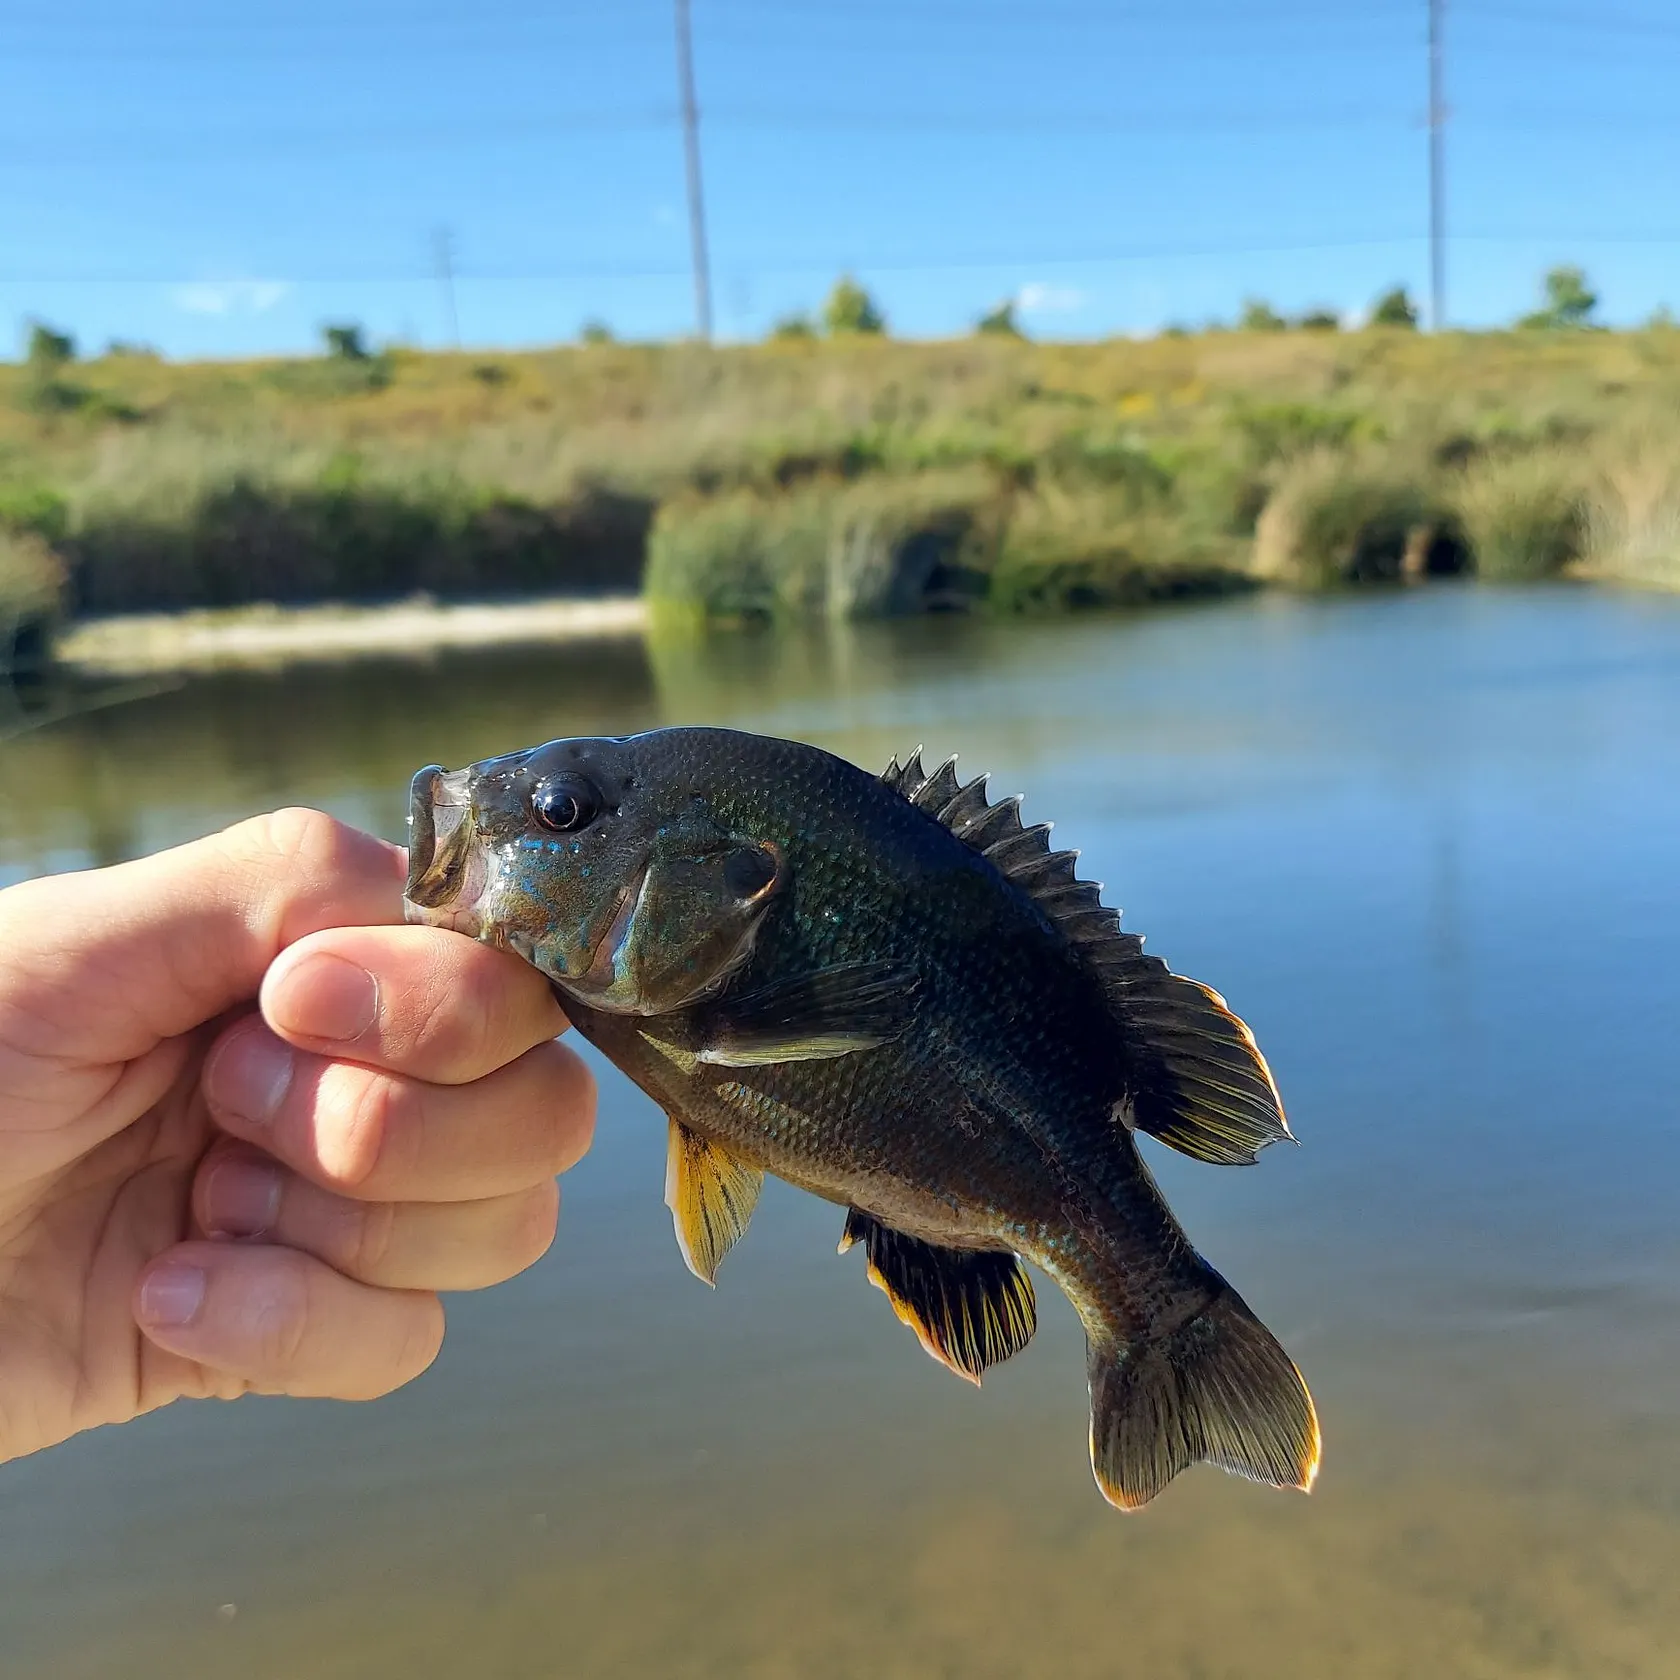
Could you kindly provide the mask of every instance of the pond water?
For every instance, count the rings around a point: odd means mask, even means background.
[[[370,1407],[268,1400],[178,1407],[0,1470],[0,1625],[6,1680],[240,1676],[369,1680],[758,1676],[1654,1676],[1680,1662],[1680,880],[1680,601],[1568,590],[1499,592],[1447,586],[1382,599],[1242,602],[1158,615],[1024,627],[933,620],[827,638],[570,647],[203,679],[67,718],[5,743],[0,880],[145,852],[279,802],[308,802],[399,837],[408,774],[561,735],[705,720],[802,737],[874,766],[920,742],[1020,790],[1163,957],[1224,990],[1266,1047],[1302,1144],[1243,1173],[1150,1152],[1178,1216],[1302,1363],[1325,1420],[1325,1471],[1311,1499],[1194,1470],[1137,1518],[1109,1511],[1089,1480],[1081,1335],[1063,1300],[1042,1287],[1039,1337],[976,1392],[926,1360],[837,1242],[837,1210],[774,1184],[714,1294],[683,1270],[661,1200],[665,1125],[647,1100],[605,1068],[597,1149],[567,1180],[560,1240],[543,1264],[504,1289],[454,1300],[440,1363],[414,1387]]]

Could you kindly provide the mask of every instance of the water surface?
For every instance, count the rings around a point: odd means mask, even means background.
[[[1022,790],[1161,956],[1222,989],[1258,1030],[1304,1146],[1233,1172],[1150,1151],[1174,1208],[1305,1367],[1325,1420],[1326,1469],[1310,1500],[1192,1471],[1137,1519],[1109,1512],[1089,1482],[1081,1340],[1071,1312],[1046,1284],[1036,1342],[974,1392],[925,1359],[837,1243],[839,1211],[774,1184],[713,1294],[683,1270],[661,1201],[665,1126],[650,1104],[607,1068],[597,1150],[567,1181],[560,1240],[546,1262],[504,1289],[453,1301],[445,1354],[421,1383],[372,1407],[278,1401],[181,1406],[0,1471],[0,1628],[8,1680],[677,1676],[1654,1676],[1680,1657],[1680,1123],[1675,1092],[1680,1004],[1680,602],[1609,594],[1445,589],[1373,601],[1235,603],[1180,613],[1022,628],[928,621],[813,642],[752,638],[647,649],[630,643],[206,679],[57,722],[1,746],[0,880],[134,855],[281,802],[308,802],[397,837],[408,774],[565,734],[704,720],[806,737],[874,767],[919,742]]]

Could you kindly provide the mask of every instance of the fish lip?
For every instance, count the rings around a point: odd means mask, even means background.
[[[422,768],[411,778],[408,817],[408,871],[404,891],[405,897],[411,897],[434,859],[437,839],[434,812],[435,789],[444,772],[441,766],[434,764]]]
[[[412,780],[410,791],[408,872],[404,892],[407,908],[429,913],[450,905],[454,917],[472,911],[484,885],[485,869],[473,841],[475,832],[468,771],[446,772],[434,764],[419,771]],[[428,915],[412,920],[433,920]]]

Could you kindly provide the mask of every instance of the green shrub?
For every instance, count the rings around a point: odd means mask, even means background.
[[[1348,583],[1398,580],[1412,570],[1425,570],[1421,562],[1437,533],[1457,529],[1452,511],[1425,490],[1423,476],[1396,460],[1363,458],[1326,449],[1294,460],[1281,474],[1257,525],[1253,567],[1259,576],[1299,587],[1319,588]]]
[[[1263,300],[1250,298],[1245,300],[1238,321],[1239,330],[1250,332],[1281,332],[1286,330],[1288,323],[1271,305]]]
[[[1522,318],[1517,325],[1524,329],[1551,330],[1581,329],[1589,326],[1598,302],[1597,294],[1588,287],[1584,271],[1578,267],[1565,265],[1549,269],[1543,280],[1544,304],[1540,309]]]
[[[75,359],[76,351],[73,336],[59,332],[39,320],[30,323],[26,341],[26,364],[32,376],[37,379],[47,379],[56,375]]]
[[[783,316],[774,323],[769,336],[774,342],[799,342],[812,340],[817,336],[809,315],[801,312]]]
[[[661,506],[651,533],[645,591],[655,610],[708,620],[734,621],[826,616],[838,619],[892,616],[970,605],[984,593],[998,526],[996,493],[984,472],[970,471],[865,479],[853,484],[810,484],[777,496],[744,489],[709,499],[687,498]]]
[[[1372,424],[1356,413],[1307,402],[1261,402],[1242,401],[1232,406],[1230,418],[1256,464],[1263,466],[1317,450],[1345,445],[1363,430],[1369,436]]]
[[[323,325],[322,332],[325,353],[330,359],[352,362],[364,362],[370,359],[370,353],[366,345],[363,328],[355,323]]]
[[[1476,460],[1465,471],[1452,493],[1452,502],[1467,539],[1477,575],[1490,579],[1519,580],[1554,576],[1580,556],[1584,534],[1583,476],[1573,457],[1549,452],[1499,459]]]
[[[1165,599],[1226,593],[1252,586],[1229,545],[1191,534],[1181,522],[1160,515],[1128,518],[1110,498],[1039,493],[1016,502],[989,585],[988,604],[999,612],[1029,614],[1081,609],[1127,607]]]
[[[27,620],[43,620],[56,617],[64,604],[66,573],[61,558],[44,538],[34,532],[0,529],[0,654],[6,653],[16,625]]]
[[[1017,320],[1015,300],[1011,298],[1003,301],[979,317],[975,326],[976,334],[1018,339],[1026,337]]]
[[[871,295],[851,277],[843,275],[835,284],[823,306],[823,321],[826,331],[832,336],[861,335],[880,335],[886,330],[884,317]]]
[[[579,332],[579,342],[586,346],[605,346],[615,342],[615,336],[609,325],[597,319],[591,319],[583,324]]]
[[[714,499],[681,499],[661,505],[650,534],[644,591],[657,614],[720,622],[771,620],[815,611],[820,604],[828,537],[828,491],[808,489],[775,498],[742,489]]]
[[[1300,329],[1313,332],[1336,332],[1340,330],[1341,324],[1340,316],[1336,311],[1326,308],[1317,308],[1304,313],[1296,323]]]
[[[143,499],[99,498],[79,509],[68,547],[79,606],[99,612],[322,600],[376,600],[427,592],[455,597],[550,592],[634,592],[640,585],[652,508],[644,499],[591,489],[547,505],[443,477],[396,483],[373,477],[354,454],[332,456],[313,477],[280,483],[241,473]]]
[[[65,498],[55,490],[38,483],[0,485],[0,531],[32,532],[50,543],[61,542],[69,529],[69,507]]]
[[[1380,296],[1372,306],[1370,325],[1415,330],[1419,324],[1419,313],[1405,286],[1396,286]]]

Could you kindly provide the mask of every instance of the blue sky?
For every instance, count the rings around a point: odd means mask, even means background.
[[[374,338],[441,345],[450,331],[433,257],[436,229],[452,234],[461,335],[471,346],[565,340],[592,317],[636,338],[688,332],[693,316],[670,0],[172,0],[7,0],[0,12],[0,323],[47,317],[91,349],[116,336],[194,357],[305,349],[326,320],[360,319]],[[1081,338],[1233,316],[1246,296],[1354,312],[1392,282],[1427,290],[1425,0],[1156,0],[692,0],[718,336],[757,336],[779,315],[815,305],[839,269],[855,270],[905,336],[951,335],[1008,295],[1035,336]],[[1679,298],[1680,11],[1657,0],[1447,0],[1449,318],[1464,326],[1497,323],[1530,306],[1541,270],[1561,260],[1585,265],[1611,321],[1632,322]]]

